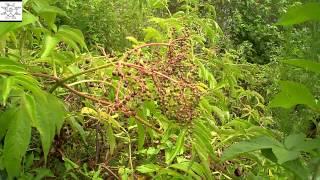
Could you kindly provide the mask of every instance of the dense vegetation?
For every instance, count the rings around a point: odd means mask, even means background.
[[[24,0],[23,23],[0,23],[0,179],[320,179],[320,92],[319,88],[320,60],[320,3],[312,1],[280,0],[255,1],[251,0],[102,0]]]

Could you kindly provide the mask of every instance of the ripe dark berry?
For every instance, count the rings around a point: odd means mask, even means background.
[[[124,116],[125,118],[129,118],[131,116],[127,113],[125,113]]]

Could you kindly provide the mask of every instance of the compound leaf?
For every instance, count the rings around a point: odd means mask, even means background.
[[[31,129],[32,121],[29,115],[33,113],[34,109],[28,105],[27,99],[24,95],[19,110],[11,121],[5,139],[4,143],[3,160],[4,165],[8,173],[9,177],[13,178],[19,175],[21,171],[21,161],[26,152],[27,151],[31,136]]]
[[[287,60],[283,61],[284,63],[298,67],[303,68],[308,71],[310,71],[316,73],[320,73],[320,63],[309,60],[301,60],[297,59],[293,59],[291,60]]]
[[[269,103],[270,107],[280,107],[289,109],[295,106],[296,105],[301,104],[306,105],[312,108],[317,108],[317,105],[315,99],[308,88],[302,84],[294,82],[288,81],[283,81],[279,83],[281,87],[281,92],[275,96],[273,100]]]
[[[263,149],[271,149],[275,147],[280,147],[283,145],[277,141],[276,140],[269,137],[263,136],[249,141],[240,142],[236,144],[231,145],[224,153],[222,157],[223,162],[224,161],[228,159],[232,158],[241,154],[250,152]]]
[[[280,25],[288,26],[289,25],[299,24],[307,21],[314,20],[320,20],[320,3],[306,3],[306,4],[294,7],[289,9],[286,14],[283,15],[280,19],[277,24]]]

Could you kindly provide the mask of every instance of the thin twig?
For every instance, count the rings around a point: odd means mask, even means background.
[[[62,86],[69,90],[71,92],[79,96],[93,101],[99,103],[103,105],[109,105],[107,106],[114,104],[111,102],[107,101],[96,98],[78,91],[72,88],[65,84],[62,84]],[[156,131],[157,133],[162,134],[163,132],[157,128],[154,127],[149,123],[144,120],[140,117],[136,115],[135,117],[137,121],[138,121],[144,125]],[[51,79],[58,81],[60,81],[60,79],[46,74],[38,73],[32,73],[33,76],[43,77]]]
[[[101,168],[102,167],[107,170],[111,175],[112,173],[112,177],[113,176],[118,180],[120,180],[120,177],[116,175],[117,174],[113,172],[108,166],[101,164]]]
[[[55,91],[56,89],[57,88],[68,81],[77,77],[81,75],[85,74],[98,70],[107,68],[113,65],[115,65],[115,63],[111,62],[111,63],[94,68],[83,71],[79,73],[74,74],[68,77],[63,79],[56,83],[56,85],[52,87],[49,91],[51,93]],[[131,53],[137,51],[137,50],[145,47],[154,46],[169,46],[172,44],[166,43],[149,43],[137,47],[125,53],[121,59],[120,58],[120,62],[124,61]]]
[[[95,128],[96,132],[96,164],[98,164],[100,160],[100,154],[101,146],[99,138],[99,134],[100,128],[101,128],[99,123],[96,124],[96,130]]]
[[[145,121],[145,120],[140,117],[136,115],[135,118],[137,121],[146,126],[152,129],[158,133],[160,134],[164,134],[163,133],[160,129],[156,128],[149,123]]]
[[[54,92],[57,88],[68,81],[77,77],[81,75],[96,71],[98,70],[107,68],[113,65],[114,64],[108,63],[110,64],[104,64],[106,65],[99,66],[95,68],[90,69],[74,74],[64,79],[58,81],[49,91],[50,93]]]

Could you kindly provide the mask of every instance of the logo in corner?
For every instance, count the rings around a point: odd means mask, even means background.
[[[0,21],[21,21],[22,19],[22,3],[16,2],[0,2]]]

